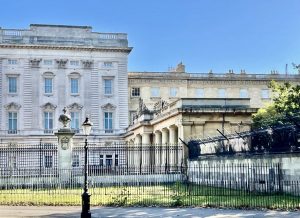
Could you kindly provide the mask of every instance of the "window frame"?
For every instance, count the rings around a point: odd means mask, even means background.
[[[248,89],[244,88],[241,88],[239,93],[239,97],[242,98],[249,98],[249,94]],[[245,93],[242,92],[245,91]]]
[[[70,80],[70,94],[73,95],[79,95],[79,78],[71,77]],[[73,82],[78,81],[75,83]]]
[[[140,97],[141,95],[140,96],[141,92],[140,87],[132,87],[131,90],[131,97]],[[138,92],[138,96],[137,94]]]
[[[227,96],[226,88],[218,88],[218,98],[226,98]],[[220,91],[225,91],[223,93]]]
[[[111,78],[104,78],[103,81],[104,94],[105,96],[109,96],[113,95],[113,79]],[[110,81],[110,87],[105,86],[108,84],[105,82]],[[109,93],[105,92],[107,91],[108,88],[110,91]]]
[[[44,124],[43,122],[44,126],[43,125],[44,129],[44,133],[49,133],[47,134],[53,133],[54,125],[54,121],[53,116],[54,118],[54,112],[52,111],[43,111],[43,118],[44,118],[43,120]],[[46,123],[46,114],[48,114],[47,119],[48,117],[48,121]],[[50,121],[52,121],[51,126],[52,124],[52,128],[48,128],[50,127]],[[51,113],[52,117],[51,115],[51,120],[49,114]]]
[[[70,111],[71,120],[70,125],[71,130],[76,131],[74,132],[79,133],[80,129],[80,112],[78,111]],[[76,122],[75,125],[75,128],[72,126],[74,123],[75,122]],[[74,115],[77,114],[77,118],[76,115],[74,118],[73,114]]]
[[[204,88],[196,88],[195,93],[197,98],[204,98],[205,94]]]
[[[264,89],[261,89],[261,99],[270,99],[270,90],[266,88],[262,88]]]
[[[44,156],[44,168],[53,168],[53,155],[47,155],[49,154],[45,155]]]
[[[10,94],[14,95],[18,93],[18,76],[14,75],[8,75],[8,94]],[[11,79],[14,79],[15,81],[15,83],[11,83]]]
[[[170,87],[169,94],[171,98],[175,98],[178,97],[178,87]],[[174,89],[175,91],[175,95],[173,95],[174,93]]]
[[[160,96],[160,87],[151,87],[151,92],[150,93],[152,98],[159,98]],[[155,96],[154,94],[155,92]]]
[[[113,123],[114,119],[113,118],[114,113],[111,111],[104,111],[103,114],[104,112],[103,117],[103,125],[105,133],[113,133],[114,124]],[[106,113],[109,116],[107,117],[106,118]],[[108,125],[107,127],[106,125],[106,120]]]
[[[18,112],[16,111],[8,111],[8,134],[17,134],[18,128]],[[16,115],[15,117],[12,115]],[[12,117],[10,115],[11,113]],[[13,128],[10,127],[12,126]]]

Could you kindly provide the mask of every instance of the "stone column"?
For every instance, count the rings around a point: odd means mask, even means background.
[[[63,124],[63,128],[59,129],[57,133],[54,134],[58,137],[58,167],[59,177],[60,181],[64,184],[69,183],[71,178],[72,164],[72,158],[73,138],[74,134],[69,127],[67,127],[68,123],[71,121],[70,116],[66,114],[66,108],[63,109],[64,114],[60,115],[59,120]]]
[[[142,147],[142,139],[141,135],[136,135],[134,142],[135,143],[134,150],[134,157],[135,161],[134,161],[135,163],[134,164],[136,169],[141,166],[142,162],[142,157],[141,153]]]
[[[162,135],[160,131],[156,131],[155,134],[155,144],[159,146],[160,145],[162,144]]]
[[[150,164],[150,157],[151,159],[150,148],[151,144],[150,143],[150,137],[151,133],[143,133],[142,138],[142,160],[143,172],[148,172],[148,171]]]
[[[169,158],[170,169],[176,168],[174,167],[175,163],[174,158],[175,160],[175,151],[174,149],[176,137],[175,129],[176,130],[174,127],[170,127],[169,130]]]
[[[66,183],[70,180],[72,168],[72,157],[73,137],[74,133],[69,130],[69,131],[62,129],[61,129],[55,134],[58,138],[58,163],[59,177],[62,182]]]

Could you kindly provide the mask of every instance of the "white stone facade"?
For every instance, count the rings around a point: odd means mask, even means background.
[[[79,136],[81,132],[80,128],[85,116],[89,116],[94,125],[92,134],[95,141],[118,140],[128,125],[128,100],[127,57],[131,50],[127,43],[127,34],[115,33],[108,34],[92,32],[91,27],[50,25],[31,25],[29,30],[14,30],[0,29],[0,128],[1,142],[9,141],[22,140],[25,144],[27,139],[31,141],[51,140],[57,140],[53,133],[62,126],[57,120],[63,108],[67,107],[74,116],[73,127]]]

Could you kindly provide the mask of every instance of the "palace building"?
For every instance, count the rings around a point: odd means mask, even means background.
[[[243,70],[239,72],[230,71],[222,74],[213,72],[205,73],[189,73],[185,71],[185,67],[181,62],[175,69],[168,72],[128,72],[127,68],[128,56],[132,49],[128,46],[127,33],[107,33],[93,32],[90,26],[75,26],[32,24],[29,29],[0,29],[0,139],[2,143],[54,143],[58,141],[54,134],[61,127],[57,119],[65,106],[71,117],[71,128],[75,133],[74,142],[82,140],[81,125],[87,115],[94,124],[90,140],[96,142],[116,142],[125,141],[131,144],[177,144],[179,139],[188,139],[192,137],[202,138],[211,137],[218,134],[217,129],[224,134],[250,130],[251,124],[251,115],[271,99],[271,95],[268,85],[271,80],[282,82],[289,81],[293,83],[299,83],[300,75],[284,75],[274,71],[269,74],[258,74],[248,73]]]
[[[120,140],[120,135],[124,134],[128,125],[128,86],[127,67],[128,55],[132,49],[128,45],[127,34],[121,33],[105,33],[93,32],[91,27],[85,26],[45,25],[32,24],[29,29],[0,29],[0,136],[1,142],[36,143],[41,142],[56,142],[58,138],[53,135],[60,128],[58,118],[66,106],[72,118],[71,127],[76,134],[81,136],[81,125],[88,114],[93,123],[93,141]]]

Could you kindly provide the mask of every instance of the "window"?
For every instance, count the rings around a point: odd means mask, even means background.
[[[205,97],[204,96],[204,89],[203,88],[200,88],[196,89],[196,97],[201,98]]]
[[[131,96],[134,97],[139,97],[140,95],[140,88],[138,87],[133,87],[131,90]]]
[[[44,158],[44,164],[45,168],[52,168],[53,164],[53,157],[50,155],[46,155]]]
[[[246,89],[240,89],[240,98],[248,98],[248,90]]]
[[[17,60],[13,59],[8,59],[8,64],[11,65],[16,65],[17,64]]]
[[[10,77],[8,78],[9,86],[9,91],[8,89],[9,93],[17,93],[17,78],[15,77]]]
[[[133,124],[135,119],[136,119],[136,115],[137,115],[136,111],[131,111],[130,114],[130,124]]]
[[[53,112],[44,112],[44,133],[53,133]]]
[[[71,78],[70,82],[71,80],[71,94],[78,94],[79,92],[79,79],[75,78]]]
[[[99,165],[102,166],[104,165],[104,159],[103,155],[100,155],[99,158]]]
[[[70,61],[70,65],[73,66],[79,66],[79,61]]]
[[[12,156],[10,160],[10,165],[13,169],[17,169],[17,157],[16,156]]]
[[[104,67],[112,67],[113,63],[112,65],[112,62],[104,62]]]
[[[226,90],[222,88],[223,89],[218,89],[218,97],[221,98],[225,98],[226,96]]]
[[[45,65],[52,65],[53,63],[53,61],[51,60],[44,60],[43,63]]]
[[[8,134],[16,134],[17,132],[17,112],[9,112],[8,115]]]
[[[73,155],[72,160],[72,167],[79,167],[79,161],[80,163],[79,159],[79,155],[77,154],[78,155]]]
[[[112,125],[113,123],[112,112],[104,112],[104,125],[105,133],[112,133],[113,131],[113,125]]]
[[[176,97],[178,92],[178,89],[174,87],[173,87],[171,88],[170,89],[170,97]]]
[[[106,163],[105,161],[106,165],[107,166],[109,167],[112,166],[112,155],[106,155]]]
[[[119,155],[115,154],[115,166],[118,166],[119,165],[119,161],[118,156]]]
[[[261,92],[261,98],[264,99],[269,99],[269,89],[262,89]]]
[[[159,97],[160,95],[160,89],[155,87],[156,88],[151,88],[151,97]]]
[[[44,79],[45,91],[44,89],[45,94],[52,94],[52,90],[53,80],[52,78],[46,78]]]
[[[79,131],[79,112],[71,112],[71,129],[78,133]]]
[[[112,93],[112,80],[110,79],[105,79],[104,82],[104,94],[107,95],[111,95]]]

